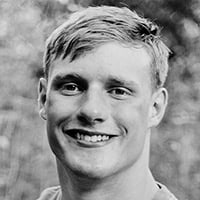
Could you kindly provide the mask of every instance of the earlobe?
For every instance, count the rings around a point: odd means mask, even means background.
[[[39,80],[38,89],[38,100],[39,114],[42,119],[46,120],[46,97],[47,83],[46,79],[42,78]]]
[[[39,116],[44,120],[48,119],[46,117],[46,111],[44,109],[40,109],[39,112]]]
[[[168,98],[168,93],[166,89],[164,88],[160,88],[153,94],[152,98],[152,102],[149,114],[149,127],[154,127],[158,125],[162,119],[164,115],[166,109]]]

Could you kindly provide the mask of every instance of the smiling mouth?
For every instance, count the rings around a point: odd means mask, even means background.
[[[64,133],[73,138],[79,141],[81,141],[89,143],[99,143],[108,141],[112,138],[118,136],[116,135],[112,135],[106,134],[99,132],[93,132],[80,129],[71,129],[69,130],[63,130]]]

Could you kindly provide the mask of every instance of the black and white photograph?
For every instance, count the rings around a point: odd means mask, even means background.
[[[200,200],[200,0],[0,0],[0,200]]]

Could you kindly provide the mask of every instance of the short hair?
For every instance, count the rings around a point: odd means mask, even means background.
[[[86,8],[72,14],[68,20],[54,31],[47,40],[46,45],[46,49],[44,55],[44,73],[46,78],[48,79],[49,68],[57,58],[64,59],[69,56],[70,63],[71,62],[90,51],[108,42],[118,42],[124,45],[134,46],[141,44],[145,46],[153,59],[150,65],[151,69],[151,74],[152,84],[154,88],[158,88],[164,86],[168,71],[168,65],[169,49],[161,40],[159,27],[153,22],[140,16],[134,11],[132,11],[127,8],[123,8],[107,6],[100,6],[98,7],[92,7]]]

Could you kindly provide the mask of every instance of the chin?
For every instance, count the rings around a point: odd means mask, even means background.
[[[102,179],[108,177],[112,175],[114,171],[114,169],[110,164],[109,162],[109,165],[102,165],[102,162],[101,165],[95,163],[89,162],[91,163],[86,162],[84,163],[78,162],[80,163],[65,163],[65,168],[71,169],[69,170],[75,175],[79,177],[93,179]]]
[[[109,171],[101,170],[97,170],[99,171],[92,169],[94,170],[78,170],[74,172],[74,173],[80,177],[86,178],[89,179],[102,180],[109,177],[110,176],[112,176],[112,173]]]

